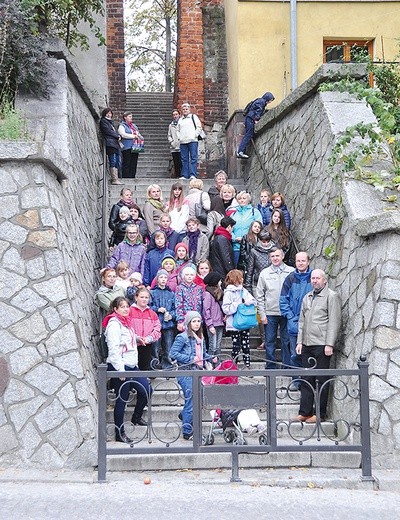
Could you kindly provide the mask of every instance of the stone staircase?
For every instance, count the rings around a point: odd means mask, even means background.
[[[170,176],[169,172],[170,150],[169,143],[167,137],[169,125],[172,119],[173,99],[173,94],[164,92],[158,93],[142,92],[128,93],[127,94],[127,109],[132,110],[133,116],[133,121],[138,127],[145,140],[145,152],[140,155],[138,162],[137,177],[149,179],[158,178],[167,178]]]
[[[291,423],[289,436],[289,421],[298,414],[300,391],[285,391],[290,382],[289,377],[280,377],[277,382],[277,420],[281,425],[277,433],[280,444],[291,445],[299,444],[298,440],[313,436],[308,442],[319,446],[319,452],[298,452],[250,453],[240,455],[239,463],[241,468],[319,467],[360,468],[361,454],[355,451],[331,453],[323,451],[323,444],[332,445],[332,441],[326,437],[335,438],[335,424],[329,421],[322,423],[323,433],[318,439],[315,430],[315,425],[302,423]],[[107,411],[107,440],[110,447],[126,450],[128,454],[108,455],[107,460],[108,471],[136,471],[231,468],[231,453],[181,453],[128,455],[130,446],[114,442],[113,405],[111,398]],[[185,441],[181,438],[179,429],[181,422],[177,416],[184,404],[174,377],[167,379],[156,378],[151,381],[154,391],[152,399],[152,422],[151,439],[147,437],[147,428],[135,426],[130,429],[127,425],[127,432],[138,447],[157,448],[165,447],[165,442],[169,442],[171,447],[190,446],[190,441]],[[260,341],[254,334],[251,338],[252,369],[264,369],[265,352],[255,350]],[[211,416],[208,410],[202,410],[202,433],[205,437],[210,434]],[[249,370],[249,375],[240,379],[239,385],[265,384],[265,379],[261,377],[252,377]],[[244,434],[247,444],[260,446],[259,434]],[[227,446],[221,431],[216,430],[214,436],[214,445]],[[223,355],[229,357],[231,345],[230,338],[223,338]],[[126,421],[130,421],[135,400],[132,395],[132,402],[128,403],[126,411]],[[265,420],[265,411],[259,411],[260,419]],[[143,417],[148,418],[147,409]]]

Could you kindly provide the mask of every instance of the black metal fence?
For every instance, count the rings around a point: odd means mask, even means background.
[[[99,385],[98,418],[98,482],[106,481],[107,455],[123,455],[130,457],[152,454],[231,453],[232,481],[239,481],[239,455],[246,453],[297,452],[359,452],[361,456],[361,480],[372,480],[369,401],[368,364],[364,358],[360,358],[358,368],[350,370],[331,369],[269,369],[240,370],[233,372],[239,379],[239,385],[206,385],[201,378],[216,376],[215,371],[167,370],[141,372],[135,371],[115,372],[107,371],[107,365],[103,364],[98,367]],[[149,397],[147,413],[147,427],[136,428],[142,433],[133,435],[127,430],[131,442],[117,447],[112,443],[107,443],[107,436],[115,430],[114,424],[107,423],[107,407],[110,403],[108,379],[136,377],[152,377],[153,393]],[[175,379],[184,376],[192,378],[193,422],[193,441],[181,443],[181,422],[176,415],[176,420],[165,419],[161,433],[154,426],[160,422],[157,418],[157,408],[154,404],[156,390],[165,391],[166,402],[182,400],[182,393]],[[316,423],[305,427],[304,423],[291,419],[277,419],[277,406],[282,399],[292,400],[292,378],[310,375],[311,371],[317,382],[314,394],[316,409]],[[214,444],[213,419],[203,420],[203,412],[228,408],[244,409],[251,408],[261,410],[263,428],[252,436],[253,443],[248,443],[247,434],[242,434],[237,426],[221,431],[224,442]],[[326,384],[330,385],[331,400],[348,404],[341,407],[347,416],[334,418],[327,422],[320,420],[319,403],[321,391]],[[219,376],[232,377],[233,371],[218,371]],[[329,381],[318,385],[319,376],[329,376]],[[131,427],[131,432],[136,431],[132,423],[125,423]],[[293,401],[298,404],[299,391]],[[290,381],[284,385],[281,381]]]

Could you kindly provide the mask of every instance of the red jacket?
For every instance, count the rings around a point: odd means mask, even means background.
[[[152,343],[157,340],[161,337],[161,324],[156,313],[147,306],[142,312],[135,304],[130,307],[130,316],[132,319],[132,324],[135,332],[137,336],[141,337],[146,338],[146,343]]]

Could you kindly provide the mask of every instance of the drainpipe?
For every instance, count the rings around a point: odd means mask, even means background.
[[[291,88],[293,92],[297,87],[297,30],[296,32],[297,24],[297,0],[290,0],[290,29],[291,51]]]

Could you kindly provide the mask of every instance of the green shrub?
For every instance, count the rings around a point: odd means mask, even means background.
[[[0,140],[15,140],[25,138],[27,137],[26,127],[25,122],[18,110],[14,109],[10,103],[5,103],[3,107],[0,110]]]

